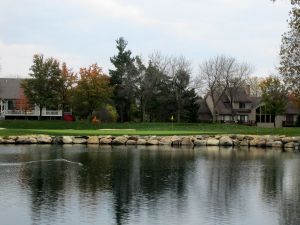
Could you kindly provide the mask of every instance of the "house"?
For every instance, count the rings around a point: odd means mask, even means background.
[[[40,114],[40,110],[38,106],[29,104],[25,96],[21,87],[21,83],[24,79],[12,78],[0,78],[0,104],[1,112],[0,116],[5,119],[28,118],[38,118]],[[62,118],[62,110],[56,109],[52,109],[42,108],[42,118]]]
[[[255,124],[259,127],[274,127],[274,123],[276,127],[289,126],[296,126],[297,116],[299,115],[300,111],[292,101],[288,100],[285,112],[283,115],[276,116],[268,114],[265,104],[262,102],[260,97],[255,97],[250,95],[250,87],[248,86],[246,87],[238,88],[230,98],[228,94],[224,93],[222,96],[218,96],[219,100],[215,108],[216,114],[216,120],[220,122],[227,123],[237,123],[255,125]],[[212,120],[213,105],[212,96],[208,93],[200,104],[199,116],[199,120],[202,121],[211,122]]]

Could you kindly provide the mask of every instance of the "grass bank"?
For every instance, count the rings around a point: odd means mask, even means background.
[[[62,121],[34,121],[12,120],[4,120],[0,122],[0,128],[5,128],[5,129],[0,130],[0,136],[17,135],[40,134],[57,135],[55,136],[64,135],[142,135],[186,135],[209,134],[213,135],[218,134],[247,134],[268,135],[266,134],[275,135],[282,135],[293,136],[300,135],[300,128],[276,128],[276,129],[252,127],[243,125],[229,124],[218,124],[196,123],[117,123],[105,123],[96,125],[85,121],[70,122]],[[106,129],[113,129],[111,130],[104,130]]]

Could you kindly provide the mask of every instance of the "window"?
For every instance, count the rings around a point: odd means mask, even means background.
[[[15,110],[16,108],[16,101],[14,100],[8,100],[7,102],[8,106],[7,104],[8,108],[8,110]]]
[[[246,108],[246,104],[241,102],[239,104],[239,108],[241,109],[245,109]]]
[[[256,109],[256,122],[261,123],[274,123],[275,119],[275,116],[268,113],[267,114],[267,110],[265,106],[261,106]]]
[[[294,120],[294,116],[292,115],[286,115],[286,121],[291,122],[295,121]]]
[[[270,123],[270,115],[266,115],[266,122],[269,123]]]
[[[261,122],[260,117],[260,115],[256,115],[256,122],[260,123]]]

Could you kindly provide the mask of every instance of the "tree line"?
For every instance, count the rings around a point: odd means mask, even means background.
[[[59,108],[68,111],[72,109],[74,114],[80,118],[90,118],[94,115],[104,121],[111,121],[128,122],[132,121],[155,122],[175,121],[180,122],[197,122],[198,114],[200,93],[205,94],[209,93],[212,97],[213,108],[212,112],[214,122],[216,118],[216,108],[223,94],[228,95],[232,108],[234,97],[239,88],[249,85],[251,90],[251,95],[260,96],[272,115],[278,115],[284,112],[288,99],[292,99],[300,105],[300,7],[299,1],[291,1],[292,5],[289,21],[289,30],[283,34],[280,55],[279,75],[265,78],[251,77],[254,68],[246,62],[238,62],[235,58],[221,55],[206,60],[200,64],[196,78],[192,79],[191,62],[184,57],[170,57],[157,53],[151,54],[145,64],[140,56],[134,56],[127,46],[127,41],[122,37],[116,40],[117,54],[109,59],[115,68],[109,70],[109,75],[105,74],[97,64],[93,64],[86,68],[82,68],[77,72],[72,71],[65,63],[61,63],[55,58],[46,58],[42,55],[34,55],[33,64],[30,69],[30,79],[25,80],[22,85],[24,91],[21,95],[20,102],[26,105],[31,104],[37,104],[41,109],[45,107],[55,109]]]
[[[34,55],[32,64],[29,75],[31,79],[26,79],[22,84],[22,88],[25,92],[20,101],[26,104],[35,104],[39,106],[41,115],[43,106],[49,109],[63,109],[64,112],[72,110],[73,114],[81,118],[90,118],[95,116],[104,121],[118,121],[122,122],[139,121],[148,122],[170,121],[172,120],[180,122],[196,122],[197,118],[198,106],[196,102],[198,98],[195,89],[191,85],[191,66],[189,61],[183,57],[170,57],[164,56],[159,53],[155,53],[150,56],[147,64],[143,63],[141,57],[133,55],[131,51],[127,49],[127,41],[120,37],[116,42],[117,54],[110,59],[115,68],[110,70],[108,75],[104,74],[101,68],[96,63],[86,68],[81,68],[78,73],[67,67],[66,63],[60,63],[56,58],[46,58],[42,55]]]

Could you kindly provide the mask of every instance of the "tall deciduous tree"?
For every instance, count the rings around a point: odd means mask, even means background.
[[[235,116],[233,108],[233,105],[235,96],[237,96],[238,92],[241,88],[245,88],[246,84],[246,80],[252,72],[252,68],[249,64],[245,63],[241,63],[235,62],[233,68],[232,73],[229,74],[227,79],[227,88],[226,93],[229,99],[231,111],[232,113],[232,120],[234,120],[234,116]]]
[[[275,116],[283,114],[286,108],[287,100],[287,94],[288,94],[285,86],[279,78],[275,77],[269,76],[262,81],[260,85],[262,93],[262,101],[266,106],[267,112]],[[275,119],[274,121],[274,128],[275,126]]]
[[[108,70],[111,77],[111,84],[115,87],[114,92],[113,99],[117,110],[120,117],[120,121],[122,122],[126,121],[130,121],[132,116],[132,107],[135,102],[135,96],[137,88],[138,74],[134,64],[135,59],[132,55],[131,51],[126,49],[128,43],[122,37],[115,41],[117,45],[118,54],[114,56],[110,59],[116,70]]]
[[[264,80],[263,79],[262,77],[254,76],[248,76],[250,77],[246,78],[246,85],[249,85],[250,89],[250,94],[251,96],[260,97],[261,95],[260,83]]]
[[[171,89],[172,88],[173,90],[176,102],[176,106],[177,122],[181,122],[182,115],[184,110],[183,108],[185,99],[184,98],[189,88],[191,72],[190,62],[183,57],[178,58],[174,57],[170,59],[170,68],[169,75],[171,79],[172,85]]]
[[[216,108],[222,97],[226,94],[229,99],[231,109],[233,109],[234,95],[235,97],[239,89],[245,87],[245,81],[252,71],[252,67],[246,63],[239,63],[236,59],[232,57],[227,57],[222,55],[215,57],[203,62],[200,66],[200,71],[199,76],[196,80],[196,85],[202,88],[206,88],[210,99],[211,104],[209,104],[210,109],[212,112],[214,123],[216,120],[217,114]]]
[[[212,109],[211,109],[214,123],[217,119],[217,115],[216,106],[220,102],[221,98],[226,91],[228,87],[228,83],[229,79],[235,71],[235,59],[231,57],[227,57],[220,55],[222,56],[217,56],[208,60],[204,61],[200,66],[200,70],[199,75],[197,79],[198,86],[206,87],[208,92],[211,97]]]
[[[61,77],[62,81],[60,86],[61,88],[61,107],[64,112],[71,104],[71,96],[74,89],[77,83],[78,79],[78,78],[77,74],[73,72],[70,68],[67,67],[66,63],[63,63],[61,69]]]
[[[290,91],[296,96],[300,99],[300,1],[295,1],[292,9],[290,13],[289,26],[289,31],[285,33],[282,38],[282,41],[280,53],[280,60],[279,73],[283,76],[284,80],[288,86]]]
[[[111,97],[113,92],[113,88],[110,84],[110,80],[108,76],[103,73],[101,68],[97,64],[93,64],[88,68],[81,68],[79,73],[80,77],[79,81],[77,83],[76,89],[74,90],[74,94],[73,98],[74,100],[73,104],[76,111],[83,116],[90,116],[91,118],[93,111],[107,103],[107,102]]]
[[[38,105],[40,109],[39,118],[41,118],[42,112],[43,107],[58,108],[61,101],[60,89],[61,81],[62,83],[61,76],[61,72],[60,68],[59,63],[56,59],[52,58],[47,58],[45,59],[43,55],[34,55],[33,60],[33,64],[30,69],[31,73],[28,75],[32,78],[24,81],[22,85],[25,94],[29,101],[34,104]]]

